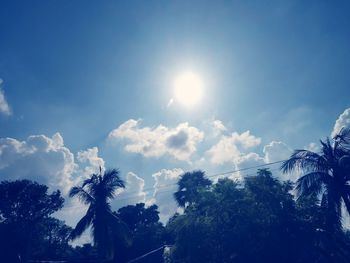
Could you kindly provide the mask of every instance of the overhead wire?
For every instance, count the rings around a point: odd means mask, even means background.
[[[284,162],[286,160],[280,160],[278,161],[272,162],[254,166],[246,167],[247,168],[236,169],[224,172],[208,175],[205,177],[210,178],[217,177],[225,175],[232,174],[253,169],[256,169]],[[129,192],[126,196],[116,199],[117,203],[119,201],[123,201],[133,199],[139,197],[139,191],[135,191],[133,192]],[[167,184],[162,185],[157,188],[157,194],[161,193],[165,193],[170,191],[174,191],[171,189],[163,191],[159,191],[159,189],[164,189],[172,187],[178,184],[177,183],[177,182],[173,183]],[[72,206],[67,206],[62,208],[61,210],[67,210],[75,208],[85,208],[88,206],[84,205],[74,205]],[[149,187],[142,190],[145,194],[149,190],[154,190],[154,185],[153,187]],[[250,174],[246,174],[243,176],[250,176],[255,174],[256,173],[252,173]],[[273,171],[278,170],[280,169],[278,167],[277,169],[273,169]]]

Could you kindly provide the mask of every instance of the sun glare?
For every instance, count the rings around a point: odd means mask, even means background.
[[[175,89],[175,96],[176,100],[183,104],[187,106],[192,106],[198,103],[202,97],[203,89],[203,83],[200,77],[197,75],[191,72],[185,72],[178,76],[175,81],[174,85]]]

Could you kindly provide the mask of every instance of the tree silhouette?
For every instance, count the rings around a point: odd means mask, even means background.
[[[306,196],[314,194],[321,197],[321,204],[326,210],[325,229],[331,233],[342,230],[341,218],[342,203],[343,201],[349,214],[350,212],[350,171],[349,167],[350,147],[350,129],[342,129],[339,134],[334,137],[332,141],[328,138],[324,141],[320,140],[321,146],[321,150],[319,154],[308,150],[296,150],[289,159],[282,164],[281,168],[284,173],[291,172],[299,169],[306,173],[298,179],[296,185],[297,196]]]
[[[174,216],[168,223],[166,228],[172,235],[172,247],[167,255],[167,262],[176,263],[192,263],[196,262],[209,263],[226,263],[230,262],[241,263],[248,262],[252,263],[265,262],[275,263],[280,262],[290,263],[313,262],[321,263],[332,262],[349,262],[349,240],[342,232],[337,235],[337,240],[333,239],[330,247],[319,243],[320,226],[322,211],[312,196],[302,198],[296,201],[290,191],[292,186],[290,182],[282,182],[272,176],[270,171],[263,169],[258,171],[258,175],[246,177],[243,183],[238,183],[227,178],[221,179],[207,191],[200,191],[195,202],[187,206],[183,214]]]
[[[195,202],[197,198],[200,191],[206,190],[210,187],[212,183],[209,179],[205,178],[205,174],[204,172],[199,170],[200,171],[187,172],[183,174],[177,184],[178,184],[178,190],[174,194],[175,199],[180,207],[186,207],[187,204],[191,204]]]
[[[90,205],[86,213],[80,220],[71,234],[71,238],[75,239],[80,236],[89,227],[91,227],[92,231],[93,240],[100,258],[110,260],[114,258],[114,243],[116,237],[121,238],[127,241],[128,238],[127,227],[116,215],[112,214],[110,202],[116,195],[116,190],[119,188],[123,188],[126,186],[119,176],[119,171],[115,169],[111,169],[99,174],[94,174],[88,179],[84,180],[81,186],[72,188],[70,192],[70,197],[77,196],[85,204]]]
[[[71,256],[73,249],[69,244],[69,236],[72,230],[72,228],[66,225],[64,222],[52,217],[48,217],[43,220],[35,229],[35,235],[31,240],[31,246],[33,251],[31,257],[32,260],[62,260],[67,259]]]
[[[0,221],[1,241],[0,239],[1,258],[6,262],[18,262],[16,261],[26,262],[31,252],[30,246],[34,238],[37,227],[53,213],[63,206],[64,200],[60,195],[60,191],[56,191],[48,195],[48,187],[28,180],[4,181],[0,183]]]
[[[119,256],[120,262],[127,262],[137,257],[159,248],[165,243],[165,228],[159,221],[159,214],[157,205],[153,205],[146,207],[144,203],[139,203],[135,205],[130,205],[120,208],[117,214],[128,226],[132,231],[132,246],[126,247],[121,244],[117,244],[118,246],[123,248]],[[163,262],[162,250],[157,253],[153,253],[142,259],[140,262],[146,263],[152,263]]]

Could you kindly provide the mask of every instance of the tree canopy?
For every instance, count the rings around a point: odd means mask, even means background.
[[[270,262],[301,263],[305,262],[324,263],[332,262],[348,263],[350,256],[350,232],[343,228],[342,223],[344,212],[348,214],[350,206],[350,130],[344,129],[331,140],[321,141],[321,151],[296,150],[282,166],[282,172],[302,171],[302,174],[296,182],[278,180],[268,169],[258,169],[255,175],[245,176],[239,181],[226,178],[209,180],[201,170],[187,172],[180,176],[174,198],[180,208],[167,222],[160,222],[158,207],[154,204],[139,203],[125,206],[113,211],[111,204],[112,199],[117,198],[118,189],[125,187],[124,181],[120,178],[118,170],[114,169],[92,175],[70,190],[70,196],[79,198],[88,208],[86,213],[73,229],[51,215],[63,207],[64,201],[59,191],[48,193],[48,187],[28,180],[10,181],[0,182],[0,258],[6,262],[28,262],[28,260],[65,260],[69,262],[128,262],[137,258],[135,262],[170,263],[187,263]],[[72,247],[69,241],[78,237],[90,227],[92,231],[93,243]]]
[[[50,215],[62,208],[64,201],[59,191],[56,191],[51,194],[48,193],[48,187],[28,180],[19,180],[17,181],[4,181],[0,183],[0,229],[1,235],[0,242],[1,256],[10,262],[25,261],[31,254],[30,245],[37,237],[37,227],[50,217]]]

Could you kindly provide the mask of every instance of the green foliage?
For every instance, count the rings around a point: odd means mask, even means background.
[[[173,263],[182,262],[328,262],[330,255],[324,256],[325,247],[320,246],[320,240],[324,235],[319,233],[319,229],[322,225],[322,209],[317,203],[317,198],[301,199],[296,203],[291,193],[292,186],[290,182],[281,182],[274,178],[268,170],[260,170],[257,176],[247,177],[242,186],[228,179],[221,179],[212,187],[212,191],[199,192],[195,203],[188,206],[183,215],[178,215],[170,220],[167,226],[167,230],[173,233],[174,246],[171,250],[168,260]],[[328,250],[331,254],[331,260],[337,260],[337,262],[346,262],[343,256],[333,248]],[[345,238],[340,232],[334,240],[341,240]]]
[[[205,175],[203,171],[195,171],[191,172],[188,172],[183,174],[178,182],[178,190],[174,194],[175,199],[180,207],[186,207],[187,204],[191,204],[195,202],[199,192],[207,190],[211,185],[211,181],[209,179],[205,178]]]
[[[144,203],[140,203],[135,205],[129,205],[118,210],[117,216],[127,224],[132,233],[132,242],[131,246],[126,246],[122,244],[118,244],[117,251],[119,250],[118,257],[118,262],[128,262],[128,261],[158,248],[162,246],[165,241],[165,228],[159,221],[159,214],[156,204],[146,208]],[[141,262],[145,263],[148,262],[150,263],[163,262],[162,250],[143,259]]]
[[[67,259],[71,256],[73,248],[69,244],[69,238],[72,228],[66,225],[63,221],[50,217],[45,219],[41,223],[36,226],[35,233],[31,241],[32,252],[31,259],[42,260],[58,260]]]
[[[33,224],[48,216],[63,207],[64,200],[60,195],[60,191],[56,191],[49,195],[47,192],[49,187],[27,180],[13,181],[15,182],[6,181],[0,182],[0,210],[1,222],[11,224],[9,223]]]
[[[70,192],[71,197],[77,196],[84,204],[89,205],[87,212],[79,221],[73,230],[62,222],[50,216],[62,207],[64,201],[59,191],[48,194],[48,187],[26,180],[11,182],[5,181],[0,183],[0,259],[6,262],[25,262],[29,259],[48,260],[66,260],[74,262],[125,262],[166,245],[173,245],[165,252],[165,262],[170,263],[184,263],[273,262],[298,263],[308,262],[321,263],[334,262],[345,263],[350,261],[350,232],[344,232],[341,226],[341,213],[342,203],[350,212],[350,130],[344,130],[332,140],[321,141],[321,153],[316,153],[305,150],[297,150],[282,166],[283,172],[290,172],[300,168],[305,174],[295,183],[278,181],[268,169],[259,169],[256,176],[250,176],[239,182],[228,179],[221,179],[214,183],[207,179],[202,171],[187,172],[181,176],[174,197],[183,212],[174,214],[165,227],[159,221],[158,207],[154,205],[148,207],[143,203],[124,207],[115,212],[111,211],[110,201],[116,197],[116,189],[125,187],[116,169],[109,170],[102,174],[94,174],[80,185],[72,188]],[[91,226],[94,246],[87,244],[73,248],[69,244],[69,240],[77,238]],[[143,258],[139,262],[164,262],[162,250]]]
[[[37,229],[48,220],[49,216],[63,206],[63,200],[58,190],[48,195],[48,187],[28,180],[22,180],[18,181],[4,181],[0,183],[0,254],[5,261],[11,262],[15,262],[20,259],[24,262],[32,253],[31,244],[38,236]]]

